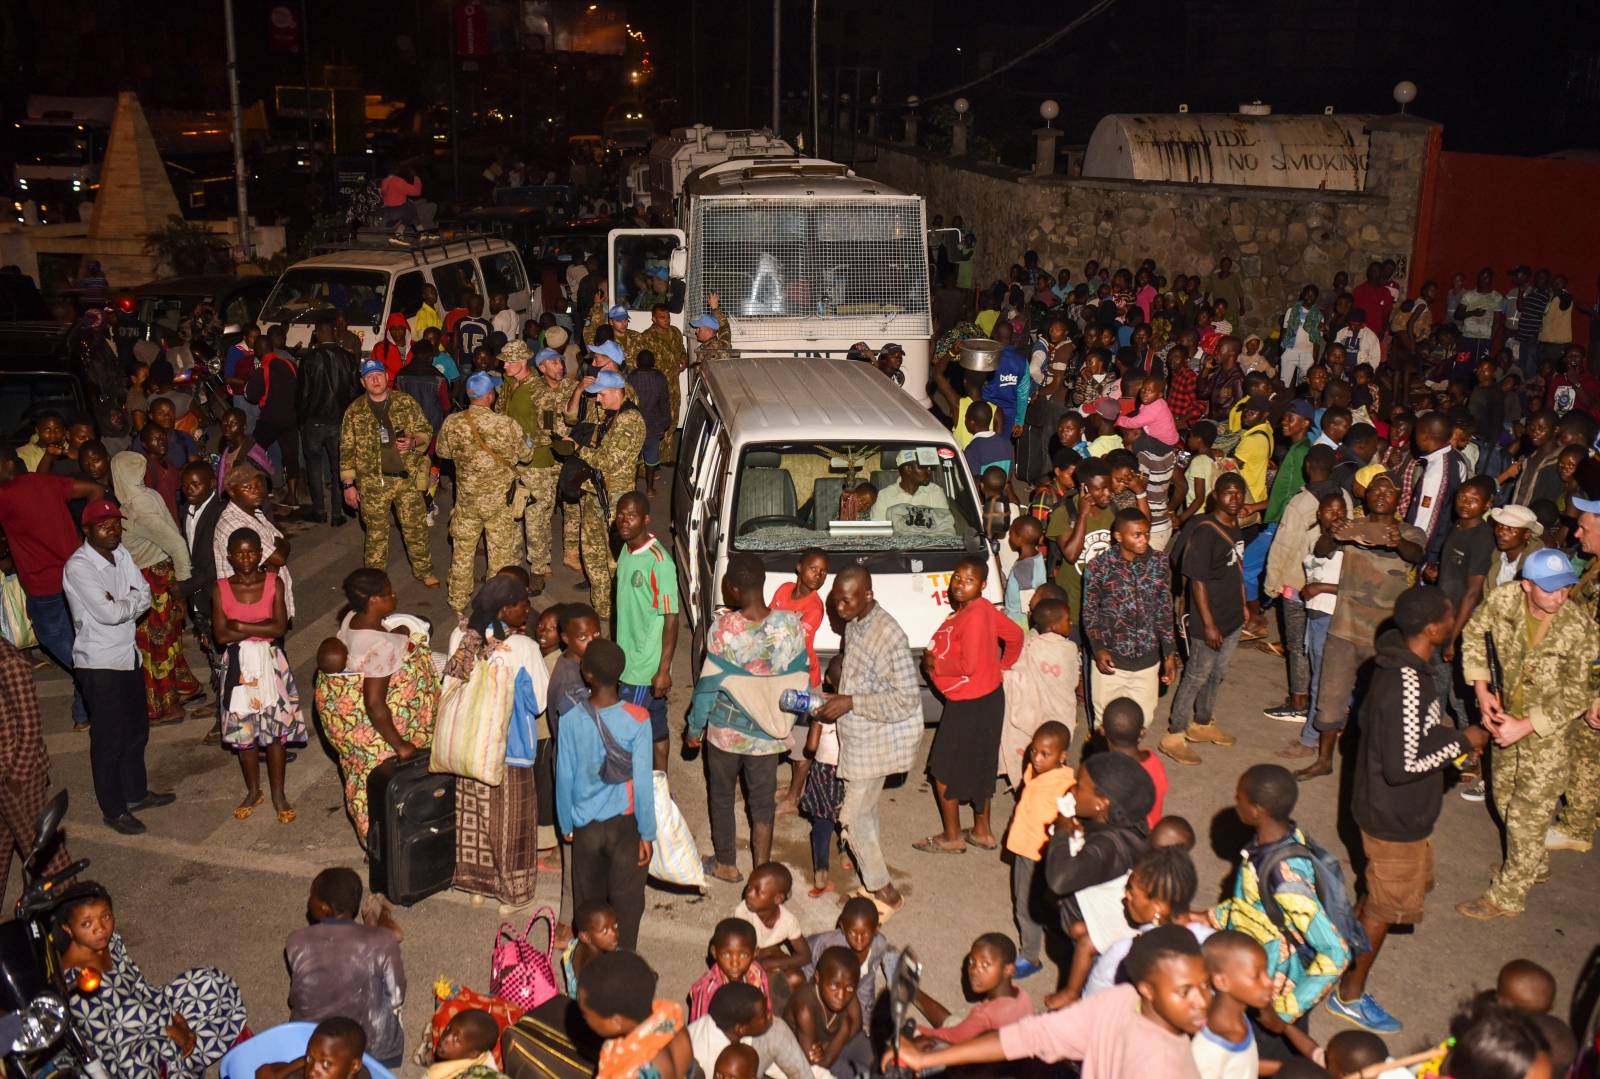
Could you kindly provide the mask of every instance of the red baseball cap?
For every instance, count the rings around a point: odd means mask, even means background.
[[[110,519],[120,519],[124,516],[116,504],[106,499],[98,499],[90,502],[86,505],[81,517],[81,523],[86,526]]]

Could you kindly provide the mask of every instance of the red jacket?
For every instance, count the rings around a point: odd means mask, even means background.
[[[951,614],[935,632],[927,650],[933,657],[932,678],[935,687],[949,700],[972,700],[986,696],[1001,685],[1003,671],[1013,666],[1020,654],[1023,638],[1020,628],[986,599],[977,598]]]
[[[403,351],[390,340],[385,339],[374,346],[370,357],[383,363],[387,371],[389,387],[392,389],[395,385],[398,372],[408,362],[409,348]]]

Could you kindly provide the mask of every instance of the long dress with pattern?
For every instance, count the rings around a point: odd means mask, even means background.
[[[238,984],[218,968],[194,967],[163,986],[147,981],[129,955],[119,934],[111,935],[112,969],[104,972],[101,988],[91,995],[72,994],[70,1000],[75,1019],[115,1079],[200,1079],[232,1046],[244,1028],[247,1015]],[[183,1015],[197,1042],[187,1058],[165,1031],[175,1013]]]
[[[307,738],[297,685],[281,643],[257,637],[227,646],[221,697],[222,745],[232,749],[269,746],[275,743],[306,744]],[[261,598],[255,604],[245,604],[234,597],[231,577],[218,580],[222,616],[244,623],[266,622],[271,618],[280,578],[277,573],[270,570],[265,574]]]
[[[370,722],[363,698],[363,682],[366,677],[390,677],[386,698],[397,731],[403,739],[424,746],[431,744],[434,716],[441,687],[425,637],[419,634],[409,638],[377,631],[351,630],[347,616],[338,634],[350,653],[345,673],[317,675],[315,697],[317,717],[339,757],[346,808],[361,844],[365,849],[369,823],[367,784],[371,771],[394,755],[394,750]]]

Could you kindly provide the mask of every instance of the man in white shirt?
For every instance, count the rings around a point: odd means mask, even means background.
[[[502,335],[507,342],[521,339],[522,326],[520,315],[508,306],[508,297],[503,291],[490,294],[491,326],[493,331]],[[539,290],[535,289],[535,295]]]
[[[931,470],[918,462],[916,450],[902,450],[896,457],[900,481],[879,492],[872,510],[873,520],[891,520],[890,510],[897,506],[917,506],[949,511],[948,501],[943,490],[931,482]]]
[[[1357,365],[1366,365],[1375,371],[1383,359],[1379,338],[1366,324],[1366,313],[1361,309],[1354,309],[1345,328],[1341,329],[1334,339],[1336,343],[1344,345],[1349,352],[1354,354]]]
[[[90,502],[81,515],[86,542],[65,562],[63,581],[75,631],[72,662],[89,711],[91,768],[96,797],[107,825],[122,834],[135,835],[147,830],[132,810],[160,807],[175,802],[175,794],[148,789],[144,757],[149,725],[140,655],[136,641],[136,621],[151,607],[151,589],[122,542],[122,511],[112,502],[102,499]]]
[[[1471,350],[1475,362],[1488,357],[1497,319],[1505,302],[1505,296],[1493,288],[1494,270],[1484,267],[1477,275],[1476,288],[1462,294],[1451,316],[1460,326],[1465,345]]]
[[[1451,443],[1452,425],[1444,412],[1432,411],[1418,418],[1413,437],[1424,471],[1415,486],[1407,519],[1427,536],[1424,563],[1436,565],[1442,554],[1445,539],[1450,527],[1456,492],[1468,476],[1465,460]]]

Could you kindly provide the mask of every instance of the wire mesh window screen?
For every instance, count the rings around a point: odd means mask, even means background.
[[[699,250],[689,285],[689,309],[703,310],[708,292],[718,291],[723,311],[738,319],[741,336],[772,339],[793,336],[793,326],[779,321],[800,318],[825,320],[828,334],[866,337],[894,332],[906,335],[929,332],[928,269],[920,203],[916,200],[769,198],[757,200],[701,199],[694,208],[692,232]]]

